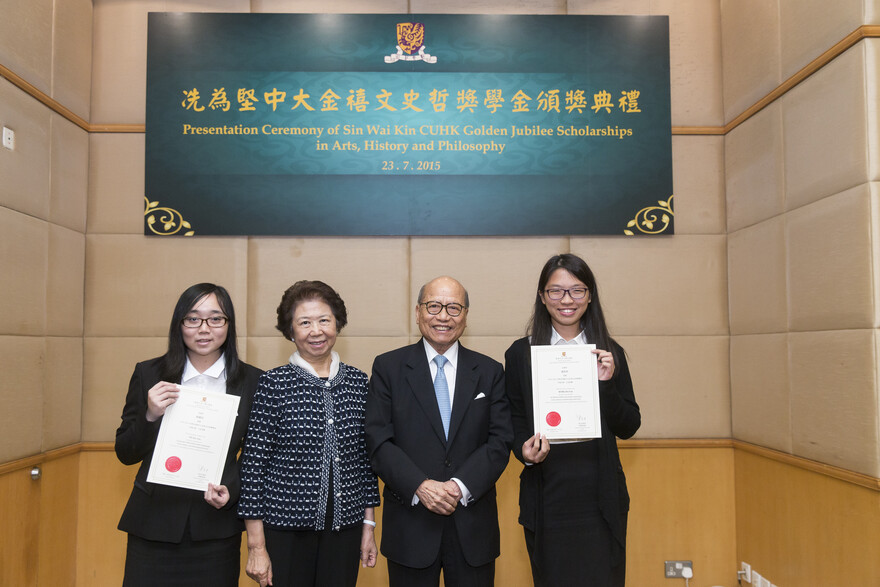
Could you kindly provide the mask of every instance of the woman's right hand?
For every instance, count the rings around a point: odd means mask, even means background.
[[[533,437],[529,438],[523,445],[522,450],[523,458],[526,462],[536,464],[542,462],[548,455],[550,448],[550,442],[540,433],[536,433]]]
[[[147,401],[147,408],[146,419],[151,422],[154,422],[163,416],[168,406],[176,402],[179,392],[178,385],[171,383],[161,381],[148,390]]]
[[[250,578],[259,583],[261,587],[272,586],[272,570],[270,558],[264,546],[258,547],[248,548],[248,558],[246,566],[246,573]]]

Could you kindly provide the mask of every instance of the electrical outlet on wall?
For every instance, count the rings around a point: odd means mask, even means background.
[[[15,134],[13,130],[5,126],[4,126],[2,130],[2,143],[3,147],[10,150],[14,150],[15,146]]]
[[[741,562],[741,566],[742,580],[748,583],[752,583],[751,565],[743,561]]]
[[[667,560],[665,563],[665,578],[679,578],[683,577],[683,570],[686,568],[693,569],[692,561],[688,560]]]

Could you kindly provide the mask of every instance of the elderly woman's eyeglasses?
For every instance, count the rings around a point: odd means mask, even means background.
[[[548,298],[555,301],[562,300],[567,292],[573,300],[585,298],[589,288],[572,288],[568,289],[554,288],[544,290],[544,292]]]
[[[445,307],[447,314],[451,317],[456,317],[460,315],[465,308],[461,304],[455,303],[442,304],[436,301],[431,301],[418,304],[424,306],[427,312],[432,315],[438,315]]]
[[[206,318],[202,318],[194,316],[186,316],[181,320],[181,324],[185,327],[195,329],[201,327],[203,323],[207,323],[208,326],[212,328],[219,328],[225,326],[229,319],[225,316],[213,316]]]

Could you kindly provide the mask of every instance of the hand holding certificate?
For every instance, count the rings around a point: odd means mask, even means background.
[[[585,440],[601,437],[601,426],[596,356],[593,354],[594,344],[584,345],[562,345],[558,346],[542,345],[531,346],[534,430],[546,436],[549,441],[570,440]]]
[[[209,483],[220,484],[240,400],[238,395],[209,392],[179,385],[179,395],[176,402],[166,409],[161,424],[147,479],[148,482],[204,491]]]

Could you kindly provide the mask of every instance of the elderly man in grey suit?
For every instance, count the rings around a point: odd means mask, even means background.
[[[503,382],[503,367],[496,361],[463,347],[458,341],[466,327],[469,302],[467,292],[459,282],[444,275],[422,286],[414,313],[423,338],[415,344],[386,353],[374,359],[365,422],[368,449],[374,471],[385,482],[381,550],[388,560],[390,586],[437,586],[442,568],[446,585],[493,585],[495,560],[500,553],[495,484],[508,462],[513,433]]]

